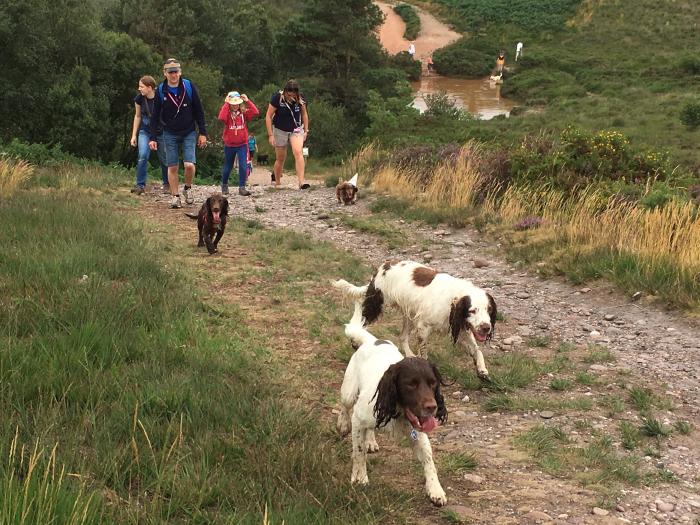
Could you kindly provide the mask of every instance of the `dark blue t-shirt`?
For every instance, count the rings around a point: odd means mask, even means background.
[[[141,121],[139,129],[149,133],[151,117],[154,111],[155,97],[151,99],[145,97],[139,93],[135,98],[134,101],[135,104],[140,105],[141,109]]]
[[[298,102],[287,102],[281,97],[281,93],[277,91],[271,98],[270,103],[276,110],[272,122],[274,127],[283,131],[290,132],[294,131],[294,129],[303,126],[301,109],[302,105]],[[306,102],[300,94],[300,98],[304,105]]]

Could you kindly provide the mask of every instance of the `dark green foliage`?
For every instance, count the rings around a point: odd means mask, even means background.
[[[451,45],[436,51],[433,55],[434,63],[437,72],[444,75],[449,75],[469,77],[482,77],[488,75],[495,65],[495,61],[498,51],[496,48],[492,53],[488,53],[470,46],[471,42],[467,39],[462,39]]]
[[[681,113],[680,118],[681,122],[690,129],[694,129],[700,126],[700,103],[687,103],[684,107]]]
[[[416,39],[420,31],[420,19],[414,7],[408,4],[400,4],[393,7],[393,10],[402,18],[406,25],[406,28],[403,37],[408,40],[411,41]]]
[[[576,7],[580,4],[580,0],[437,0],[442,4],[454,9],[458,15],[458,23],[460,28],[467,31],[482,29],[486,26],[493,25],[501,26],[510,25],[534,31],[550,29],[562,26],[567,19],[575,13]]]
[[[422,71],[421,62],[412,58],[410,54],[406,51],[403,51],[390,58],[390,63],[399,70],[403,71],[408,79],[412,81],[416,81],[420,79]]]

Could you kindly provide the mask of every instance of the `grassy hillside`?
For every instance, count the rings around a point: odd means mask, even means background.
[[[516,137],[524,132],[573,125],[592,130],[614,129],[622,132],[634,142],[656,149],[669,150],[673,159],[697,171],[700,167],[699,131],[686,127],[680,120],[681,111],[690,104],[700,103],[700,57],[696,54],[700,46],[700,3],[689,1],[622,0],[617,2],[593,0],[580,2],[568,1],[555,2],[499,3],[488,0],[432,0],[446,9],[442,14],[471,36],[460,44],[482,50],[485,43],[506,49],[507,76],[501,94],[513,98],[535,112],[495,125],[500,132]],[[515,43],[524,41],[524,58],[516,64],[514,60]]]

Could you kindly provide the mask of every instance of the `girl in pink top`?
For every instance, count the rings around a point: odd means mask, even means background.
[[[228,180],[236,157],[238,160],[239,194],[243,196],[249,196],[250,192],[245,188],[247,177],[248,137],[247,122],[259,115],[259,111],[255,104],[244,94],[242,95],[235,91],[229,92],[219,113],[218,119],[224,123],[223,135],[225,159],[222,171],[222,193],[228,196]]]

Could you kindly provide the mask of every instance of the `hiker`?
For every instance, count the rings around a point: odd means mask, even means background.
[[[435,71],[434,66],[432,55],[429,55],[427,59],[427,70],[429,74],[431,74]]]
[[[416,50],[415,46],[413,42],[410,42],[407,51],[411,58],[414,58],[414,56],[416,52]]]
[[[248,140],[248,150],[249,150],[251,162],[255,157],[255,153],[257,148],[257,143],[256,138],[254,133],[250,132]]]
[[[523,57],[522,56],[523,44],[522,42],[518,42],[516,46],[516,50],[515,61],[517,62],[519,58]]]
[[[501,50],[497,58],[495,72],[498,73],[502,73],[504,67],[505,59],[505,51]]]
[[[227,95],[217,118],[224,123],[223,137],[225,162],[222,169],[221,186],[223,195],[229,195],[228,184],[229,176],[236,158],[238,162],[239,195],[244,196],[252,195],[245,186],[248,175],[249,138],[247,128],[247,122],[259,115],[259,110],[247,96],[236,91],[231,91]]]
[[[136,169],[136,183],[130,192],[139,195],[144,193],[147,179],[148,165],[151,151],[149,147],[150,135],[150,121],[154,110],[156,82],[152,76],[147,75],[139,78],[138,87],[139,94],[134,99],[135,111],[130,142],[131,146],[138,148],[138,157]],[[165,160],[164,148],[160,148],[157,152],[161,169],[162,180],[164,185],[168,183],[167,174],[167,164]],[[157,141],[162,143],[162,133],[157,135]]]
[[[303,146],[309,132],[309,119],[307,109],[307,103],[300,91],[297,80],[289,79],[281,91],[275,93],[271,98],[267,111],[265,119],[269,142],[275,149],[276,158],[272,174],[276,189],[281,186],[282,169],[287,155],[287,145],[290,145],[294,156],[296,173],[300,190],[308,189],[310,185],[304,181],[305,160],[303,154]]]
[[[165,62],[163,70],[166,80],[159,85],[156,93],[153,116],[150,129],[151,139],[149,145],[152,150],[158,150],[157,139],[158,125],[163,124],[163,141],[168,169],[168,176],[171,198],[170,208],[182,208],[179,190],[178,170],[180,156],[179,151],[182,147],[182,158],[184,166],[184,195],[186,204],[193,204],[194,198],[191,187],[195,175],[196,165],[195,144],[201,148],[206,147],[207,137],[204,113],[196,86],[187,79],[182,78],[180,63],[172,57]]]

